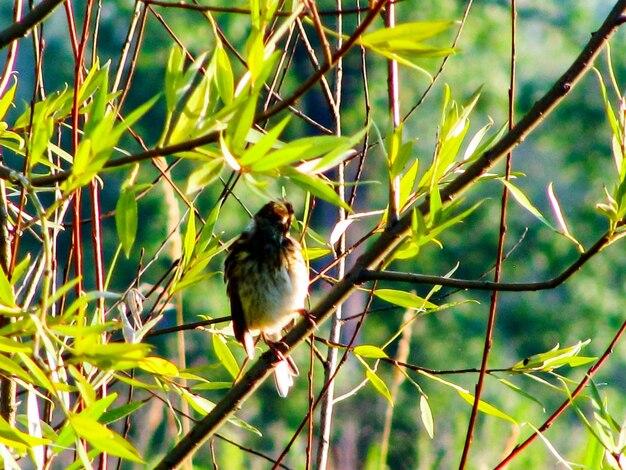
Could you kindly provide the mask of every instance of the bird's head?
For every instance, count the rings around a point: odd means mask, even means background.
[[[281,199],[277,201],[272,201],[264,205],[254,216],[254,226],[257,231],[273,233],[276,236],[286,236],[289,231],[294,213],[293,207],[287,200]]]

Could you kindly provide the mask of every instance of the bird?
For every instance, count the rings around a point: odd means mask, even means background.
[[[253,217],[249,225],[231,246],[225,261],[224,272],[227,294],[230,301],[231,316],[235,338],[242,344],[249,359],[255,359],[255,342],[253,336],[258,334],[268,346],[275,351],[278,358],[274,371],[275,383],[279,396],[286,397],[299,371],[292,358],[284,356],[277,347],[284,329],[293,324],[298,316],[307,314],[305,307],[309,283],[309,272],[303,257],[300,243],[289,234],[294,211],[293,206],[285,199],[267,202]]]

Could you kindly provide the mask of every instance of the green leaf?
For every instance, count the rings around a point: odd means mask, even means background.
[[[416,158],[406,172],[401,176],[400,183],[400,192],[399,196],[400,208],[404,207],[412,193],[414,188],[419,168],[419,160]]]
[[[70,424],[78,436],[84,439],[95,448],[103,452],[125,459],[142,464],[145,463],[141,458],[139,452],[128,442],[121,436],[95,420],[81,414],[69,413],[68,418]]]
[[[403,39],[412,43],[416,43],[433,37],[445,31],[455,24],[455,21],[418,21],[401,24],[390,28],[380,29],[364,35],[357,41],[365,46],[382,45],[387,45],[393,40]]]
[[[366,367],[366,377],[378,392],[380,394],[393,406],[393,401],[390,393],[388,388],[382,379],[373,371],[368,367]]]
[[[189,265],[192,255],[193,255],[196,241],[195,217],[195,213],[192,207],[188,214],[188,220],[183,243],[183,253],[184,253],[182,266],[186,269]]]
[[[183,70],[185,61],[184,50],[175,44],[171,49],[168,58],[165,74],[165,94],[168,113],[172,113],[175,109],[180,95],[179,91],[183,82]]]
[[[10,106],[12,105],[15,94],[17,87],[17,79],[14,75],[13,79],[14,83],[4,94],[0,99],[0,121],[3,120]]]
[[[267,157],[250,165],[251,170],[257,172],[266,172],[298,161],[311,159],[332,151],[336,149],[347,142],[347,138],[332,136],[316,136],[312,137],[307,137],[295,140],[270,153]]]
[[[622,140],[623,133],[622,128],[613,110],[610,102],[608,98],[607,91],[601,74],[596,68],[592,68],[598,78],[607,116],[613,135],[613,136],[617,143],[616,147],[621,151],[617,152],[614,152],[615,164],[621,177],[624,170],[624,156],[621,149],[624,148]]]
[[[524,193],[518,188],[509,181],[501,179],[502,183],[507,187],[513,196],[520,205],[533,215],[545,225],[555,232],[559,232],[541,213],[530,201]]]
[[[32,345],[28,344],[21,343],[10,338],[2,337],[0,335],[0,352],[2,352],[11,354],[19,352],[23,352],[28,353],[32,352]]]
[[[16,307],[15,299],[13,289],[3,269],[0,269],[0,303],[4,306],[12,308]]]
[[[122,190],[116,206],[115,220],[118,235],[126,256],[128,259],[135,240],[138,226],[138,208],[134,188],[126,186]]]
[[[502,378],[498,378],[498,381],[517,393],[535,402],[541,407],[543,412],[545,412],[545,407],[542,402],[529,393],[519,387],[513,383],[507,380]]]
[[[208,186],[219,177],[224,168],[225,164],[224,159],[214,159],[202,164],[202,166],[192,172],[189,177],[187,183],[186,194],[190,195]]]
[[[319,153],[321,146],[315,149],[322,157],[311,159],[311,155],[305,155],[308,160],[297,166],[298,171],[311,175],[323,173],[335,167],[347,159],[355,155],[356,151],[352,148],[358,144],[369,129],[369,126],[367,126],[348,138],[342,137],[333,137],[335,140],[335,145],[330,147],[326,152]]]
[[[165,359],[160,357],[151,356],[143,359],[138,363],[138,367],[152,374],[155,374],[167,377],[176,377],[179,375],[179,371],[176,365],[169,361]]]
[[[290,116],[287,116],[265,134],[253,145],[246,149],[239,160],[240,166],[252,166],[254,171],[258,171],[253,165],[264,158],[271,149],[271,148],[277,144],[278,138],[290,120]],[[273,160],[274,157],[270,158],[266,160]]]
[[[103,425],[109,424],[119,420],[131,414],[143,406],[147,402],[143,401],[138,402],[133,402],[125,404],[121,406],[105,412],[101,416],[98,420]]]
[[[327,248],[313,247],[308,247],[303,250],[303,255],[305,259],[309,261],[328,255],[332,251]]]
[[[9,448],[14,449],[20,452],[24,452],[38,445],[46,445],[50,443],[49,439],[35,437],[25,433],[10,425],[4,418],[0,417],[0,442]]]
[[[259,93],[254,92],[247,100],[240,102],[237,109],[234,117],[227,129],[227,134],[229,138],[228,142],[228,146],[236,156],[242,154],[247,145],[247,138],[254,122],[254,118]]]
[[[72,362],[79,363],[84,361],[103,369],[122,370],[135,367],[144,359],[152,347],[147,344],[127,344],[115,343],[99,344],[92,336],[78,339],[74,349],[74,355],[70,358]]]
[[[373,294],[381,299],[399,306],[406,308],[421,310],[432,309],[437,308],[438,306],[412,293],[393,289],[376,289]]]
[[[501,411],[492,405],[480,399],[478,406],[479,411],[492,416],[502,419],[506,420],[516,425],[518,424],[514,419],[505,413]],[[473,406],[475,399],[475,397],[468,392],[457,388],[457,393],[466,401]]]
[[[204,253],[208,246],[210,246],[213,235],[213,231],[222,206],[218,202],[213,208],[209,214],[206,220],[204,225],[201,230],[197,242],[196,241],[195,254],[198,255]]]
[[[228,347],[224,338],[219,334],[212,334],[212,341],[214,350],[220,362],[229,373],[234,379],[239,376],[240,370],[236,360]]]
[[[516,371],[550,371],[561,366],[566,365],[573,367],[587,364],[596,360],[598,358],[588,357],[580,357],[578,355],[583,347],[590,343],[590,339],[583,342],[581,341],[572,346],[560,349],[558,343],[554,348],[549,351],[528,357],[514,365],[512,369]]]
[[[29,382],[41,387],[54,394],[58,391],[53,385],[51,381],[46,374],[31,358],[29,353],[18,352],[17,356],[27,369],[30,374],[28,382]]]
[[[294,170],[285,175],[297,185],[303,189],[311,193],[313,196],[318,197],[337,206],[339,206],[351,212],[353,211],[346,202],[342,201],[334,190],[326,182],[321,175],[316,177],[307,175]]]
[[[229,104],[233,101],[234,91],[234,87],[233,70],[228,55],[220,41],[217,45],[213,59],[215,63],[216,72],[215,73],[215,79],[218,92],[222,100],[225,104]]]
[[[353,353],[358,356],[365,358],[373,358],[375,359],[386,358],[390,357],[382,349],[376,346],[372,345],[360,345],[353,348]]]
[[[4,355],[0,355],[0,370],[4,371],[9,375],[14,375],[28,383],[33,383],[33,379],[31,375],[30,375],[12,359]],[[23,354],[22,352],[18,354]]]
[[[431,410],[426,396],[422,394],[420,397],[420,416],[423,424],[430,438],[433,439],[434,435],[434,424]]]

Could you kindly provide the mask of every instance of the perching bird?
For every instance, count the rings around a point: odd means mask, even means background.
[[[227,293],[230,299],[231,315],[235,337],[244,347],[248,357],[253,360],[255,353],[255,343],[252,336],[258,334],[272,349],[281,338],[283,329],[293,322],[297,316],[304,313],[309,281],[308,270],[303,258],[300,244],[288,234],[294,212],[291,204],[284,200],[266,203],[254,216],[250,224],[232,246],[225,262],[225,280],[227,284]],[[284,357],[276,364],[274,375],[279,396],[285,397],[293,383],[293,376],[298,375],[298,370],[292,358]]]

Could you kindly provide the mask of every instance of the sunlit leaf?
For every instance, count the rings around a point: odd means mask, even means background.
[[[147,402],[142,401],[140,402],[133,402],[125,404],[121,406],[105,412],[101,416],[98,420],[103,425],[110,424],[131,414],[141,407]]]
[[[426,396],[422,394],[420,397],[420,416],[423,424],[431,440],[434,436],[434,424],[431,410]]]
[[[179,371],[176,365],[169,361],[160,357],[151,356],[143,359],[138,363],[138,367],[150,373],[164,376],[169,377],[175,377],[179,375]]]
[[[103,452],[114,455],[118,457],[142,464],[144,463],[140,456],[139,452],[128,442],[121,436],[95,420],[87,417],[81,414],[70,413],[68,417],[71,425],[77,435],[84,439],[95,448]]]
[[[375,372],[368,368],[366,368],[366,377],[378,392],[380,394],[393,406],[393,401],[390,393],[388,388],[384,382]]]
[[[392,289],[376,289],[373,294],[381,299],[399,306],[406,308],[421,310],[437,308],[437,305],[430,302],[425,299],[420,297],[415,294],[409,292]]]
[[[343,201],[339,197],[332,187],[329,186],[322,177],[315,177],[303,174],[296,171],[293,171],[288,174],[289,179],[299,186],[313,195],[333,204],[342,207],[348,211],[352,212],[351,208]]]
[[[115,217],[117,232],[126,256],[128,258],[135,240],[138,226],[138,210],[135,192],[132,187],[123,187],[117,203]]]
[[[388,358],[389,356],[380,348],[376,346],[372,345],[360,345],[353,348],[353,353],[364,358],[372,358],[376,359],[383,358]]]
[[[228,347],[224,338],[219,334],[212,334],[212,342],[216,355],[220,362],[233,378],[237,378],[239,374],[240,370],[236,360]]]
[[[478,406],[479,411],[492,416],[509,421],[517,426],[517,422],[511,417],[505,413],[501,411],[492,405],[480,399]],[[466,401],[473,406],[475,399],[475,397],[466,391],[457,389],[457,393]]]

